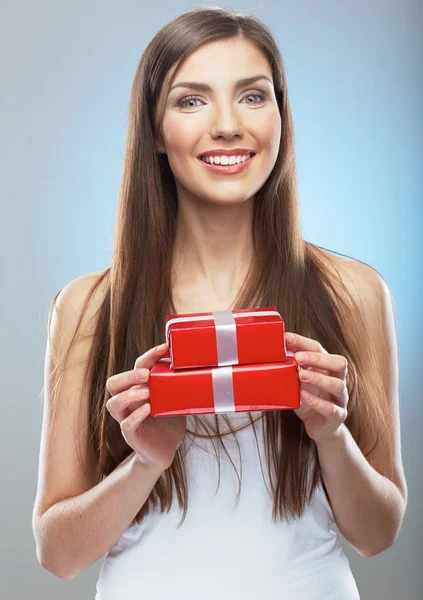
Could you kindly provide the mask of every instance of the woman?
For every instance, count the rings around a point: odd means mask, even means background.
[[[40,469],[33,524],[40,564],[56,575],[68,580],[106,554],[97,587],[97,600],[139,598],[222,598],[357,599],[359,593],[333,524],[362,556],[372,556],[390,547],[398,536],[406,507],[407,491],[400,451],[397,354],[393,310],[387,284],[373,268],[354,260],[342,259],[300,238],[292,120],[282,59],[269,30],[255,17],[218,8],[200,8],[187,12],[166,25],[146,47],[132,87],[127,140],[112,267],[71,281],[55,298],[50,311]],[[166,314],[276,305],[287,326],[286,347],[305,368],[301,372],[301,408],[292,410],[191,417],[151,418],[147,375],[169,348],[155,346],[163,341]],[[225,166],[235,153],[244,168]]]

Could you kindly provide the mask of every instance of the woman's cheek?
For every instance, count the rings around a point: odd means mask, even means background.
[[[268,114],[263,118],[261,118],[259,126],[257,130],[258,132],[258,138],[261,142],[261,147],[277,154],[279,149],[281,133],[281,119],[278,109],[275,114],[272,112]]]
[[[173,119],[170,115],[163,123],[163,128],[164,136],[169,151],[176,152],[184,152],[184,154],[192,154],[194,148],[198,141],[208,130],[208,125],[205,116],[199,115],[189,115],[189,118],[184,119],[180,114]]]
[[[180,121],[173,121],[169,118],[163,125],[164,138],[166,142],[168,153],[175,152],[180,152],[184,144],[184,138],[183,131],[184,129]]]

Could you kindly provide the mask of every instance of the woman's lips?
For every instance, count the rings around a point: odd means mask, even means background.
[[[220,165],[210,164],[204,161],[199,158],[200,162],[211,172],[223,175],[229,175],[238,173],[242,171],[248,167],[255,155],[256,154],[249,156],[251,157],[244,162],[232,165]]]

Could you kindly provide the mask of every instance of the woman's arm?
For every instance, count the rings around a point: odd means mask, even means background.
[[[376,471],[365,458],[346,426],[342,425],[340,429],[340,436],[331,440],[321,441],[317,445],[320,466],[338,529],[351,545],[364,557],[370,557],[383,551],[389,547],[396,541],[406,510],[406,495],[393,482]]]
[[[345,385],[345,358],[335,355],[329,355],[316,341],[296,335],[292,350],[307,350],[306,359],[302,358],[301,353],[294,354],[299,362],[318,369],[312,376],[311,385],[315,387],[318,394],[311,388],[312,394],[307,400],[306,390],[301,391],[306,405],[297,411],[314,434],[322,475],[339,531],[362,556],[368,557],[379,553],[391,546],[397,538],[405,513],[407,502],[407,487],[403,469],[401,454],[398,379],[399,365],[392,296],[384,279],[372,267],[356,261],[341,261],[340,270],[345,285],[354,296],[366,324],[362,336],[363,349],[369,343],[376,345],[378,363],[384,386],[384,409],[388,418],[389,437],[383,435],[368,458],[364,456],[345,424],[345,407],[348,401]],[[300,378],[303,382],[309,370],[301,370]],[[327,401],[331,394],[335,394],[332,401]],[[393,449],[389,450],[389,438]]]
[[[147,467],[134,451],[106,477],[98,483],[95,471],[96,461],[92,451],[88,451],[89,421],[89,391],[83,380],[95,329],[97,311],[103,299],[104,287],[99,288],[92,298],[78,328],[82,308],[100,274],[96,273],[83,276],[69,283],[60,293],[54,306],[46,352],[43,421],[40,448],[38,483],[32,522],[38,560],[43,567],[60,577],[69,579],[101,557],[117,540],[144,504],[161,473],[156,466]],[[53,376],[56,363],[60,365],[61,377]]]
[[[399,364],[396,331],[392,296],[384,279],[374,270],[368,266],[354,261],[343,261],[343,281],[355,295],[366,323],[366,330],[363,334],[363,343],[367,343],[364,336],[368,336],[378,347],[378,358],[385,386],[386,404],[392,431],[394,454],[393,458],[382,440],[367,460],[364,456],[347,428],[342,425],[339,437],[317,443],[317,449],[322,473],[338,528],[342,534],[362,556],[373,556],[390,547],[397,539],[406,510],[408,493],[401,457],[400,421],[399,410]],[[384,473],[394,474],[390,479]]]
[[[44,568],[63,579],[71,579],[104,555],[116,542],[130,524],[147,499],[162,471],[156,468],[142,463],[139,457],[134,451],[105,478],[91,489],[75,497],[62,499],[37,518],[33,526],[39,560]]]

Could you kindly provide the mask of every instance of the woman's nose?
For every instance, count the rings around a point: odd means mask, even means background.
[[[229,139],[235,135],[242,135],[243,129],[239,116],[230,108],[226,109],[216,110],[213,117],[212,116],[213,121],[210,132],[213,137],[222,136]]]

